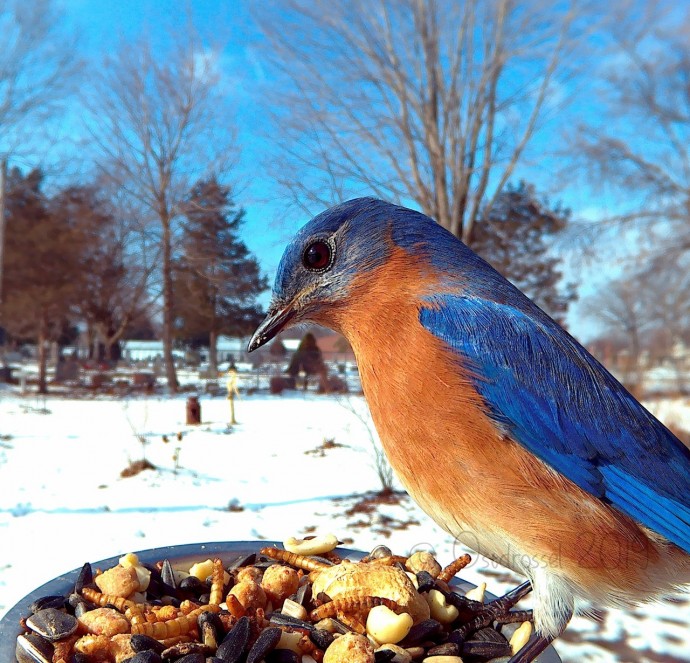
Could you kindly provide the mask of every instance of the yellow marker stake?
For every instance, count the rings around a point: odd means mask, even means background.
[[[230,425],[238,424],[235,417],[234,399],[235,395],[239,395],[238,385],[238,376],[237,371],[232,367],[228,372],[228,376],[226,381],[227,395],[230,405]]]

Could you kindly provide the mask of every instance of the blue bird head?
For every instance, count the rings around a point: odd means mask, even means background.
[[[294,324],[307,321],[318,322],[315,318],[324,307],[337,305],[348,297],[354,276],[373,269],[384,262],[390,249],[390,234],[397,218],[414,217],[410,228],[415,228],[421,219],[437,225],[422,214],[372,198],[359,198],[334,206],[315,217],[300,230],[287,247],[279,265],[267,317],[256,330],[248,346],[250,352],[265,344],[283,329]]]
[[[427,216],[417,211],[372,198],[358,198],[337,205],[316,216],[301,229],[287,247],[279,265],[267,317],[256,330],[248,346],[250,352],[265,344],[284,328],[300,322],[323,322],[321,314],[329,307],[336,307],[351,295],[355,278],[366,274],[387,261],[395,246],[414,255],[418,264],[426,261],[451,280],[465,269],[472,273],[473,287],[481,288],[483,283],[490,289],[502,289],[501,277],[453,235]]]

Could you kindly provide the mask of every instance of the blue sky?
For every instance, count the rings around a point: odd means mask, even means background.
[[[263,137],[268,129],[267,109],[270,104],[270,82],[262,51],[266,46],[250,14],[250,2],[238,0],[191,0],[179,2],[172,0],[62,0],[66,29],[76,33],[79,57],[96,64],[109,53],[140,36],[146,36],[155,45],[165,38],[166,26],[183,27],[190,13],[201,35],[209,35],[225,45],[220,63],[223,73],[223,83],[228,89],[233,113],[227,119],[238,127],[238,138],[242,153],[237,172],[241,192],[236,199],[248,212],[243,236],[250,249],[258,256],[265,272],[272,277],[285,245],[296,229],[308,219],[294,212],[286,213],[286,202],[272,180],[265,174],[262,164],[270,153],[270,146]],[[583,213],[595,218],[605,197],[600,196],[593,202],[584,183],[575,183],[552,196],[553,201],[561,200],[577,214]],[[531,146],[532,163],[518,171],[513,181],[522,176],[535,183],[539,189],[552,175],[552,162],[539,158],[541,142],[549,140],[547,132]],[[576,266],[577,270],[588,270],[583,297],[605,282],[609,272],[600,264],[591,268]],[[569,325],[574,334],[584,338],[591,336],[590,322],[582,319],[574,308]],[[554,113],[549,121],[551,127],[565,121],[559,113]],[[588,101],[578,112],[586,112],[590,107]]]
[[[249,247],[260,259],[264,270],[272,276],[286,242],[301,223],[295,216],[290,220],[278,219],[282,209],[272,182],[263,175],[260,162],[268,148],[262,136],[267,129],[265,109],[258,86],[266,82],[266,73],[261,64],[262,38],[250,16],[248,3],[235,0],[198,0],[188,3],[171,0],[120,0],[113,2],[98,0],[63,0],[66,27],[78,35],[78,50],[81,57],[95,64],[122,45],[143,35],[155,45],[165,46],[166,26],[183,28],[190,10],[195,25],[202,35],[209,35],[225,45],[220,62],[223,72],[223,84],[228,88],[232,114],[227,120],[238,128],[238,142],[242,149],[237,174],[240,192],[237,200],[247,211],[244,238]]]

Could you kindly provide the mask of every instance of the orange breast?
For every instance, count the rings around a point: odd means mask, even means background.
[[[359,277],[346,305],[324,311],[321,321],[346,335],[356,354],[364,391],[386,454],[404,486],[425,511],[446,530],[480,552],[508,566],[523,570],[515,558],[527,556],[540,560],[578,584],[618,585],[621,596],[649,591],[655,582],[647,569],[654,567],[666,553],[636,523],[578,488],[499,431],[487,415],[485,405],[471,383],[470,376],[453,352],[419,323],[420,298],[440,282],[438,276],[422,268],[401,249],[394,249],[392,258],[373,275]]]

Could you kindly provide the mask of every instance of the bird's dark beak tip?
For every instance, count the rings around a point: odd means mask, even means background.
[[[247,347],[247,352],[250,353],[262,346],[269,339],[265,339],[263,335],[260,335],[255,333],[250,340]]]
[[[255,331],[247,346],[247,352],[250,353],[262,346],[275,337],[281,330],[285,328],[294,316],[294,312],[290,306],[286,306],[285,308],[279,309],[272,312],[269,310],[268,314]]]

